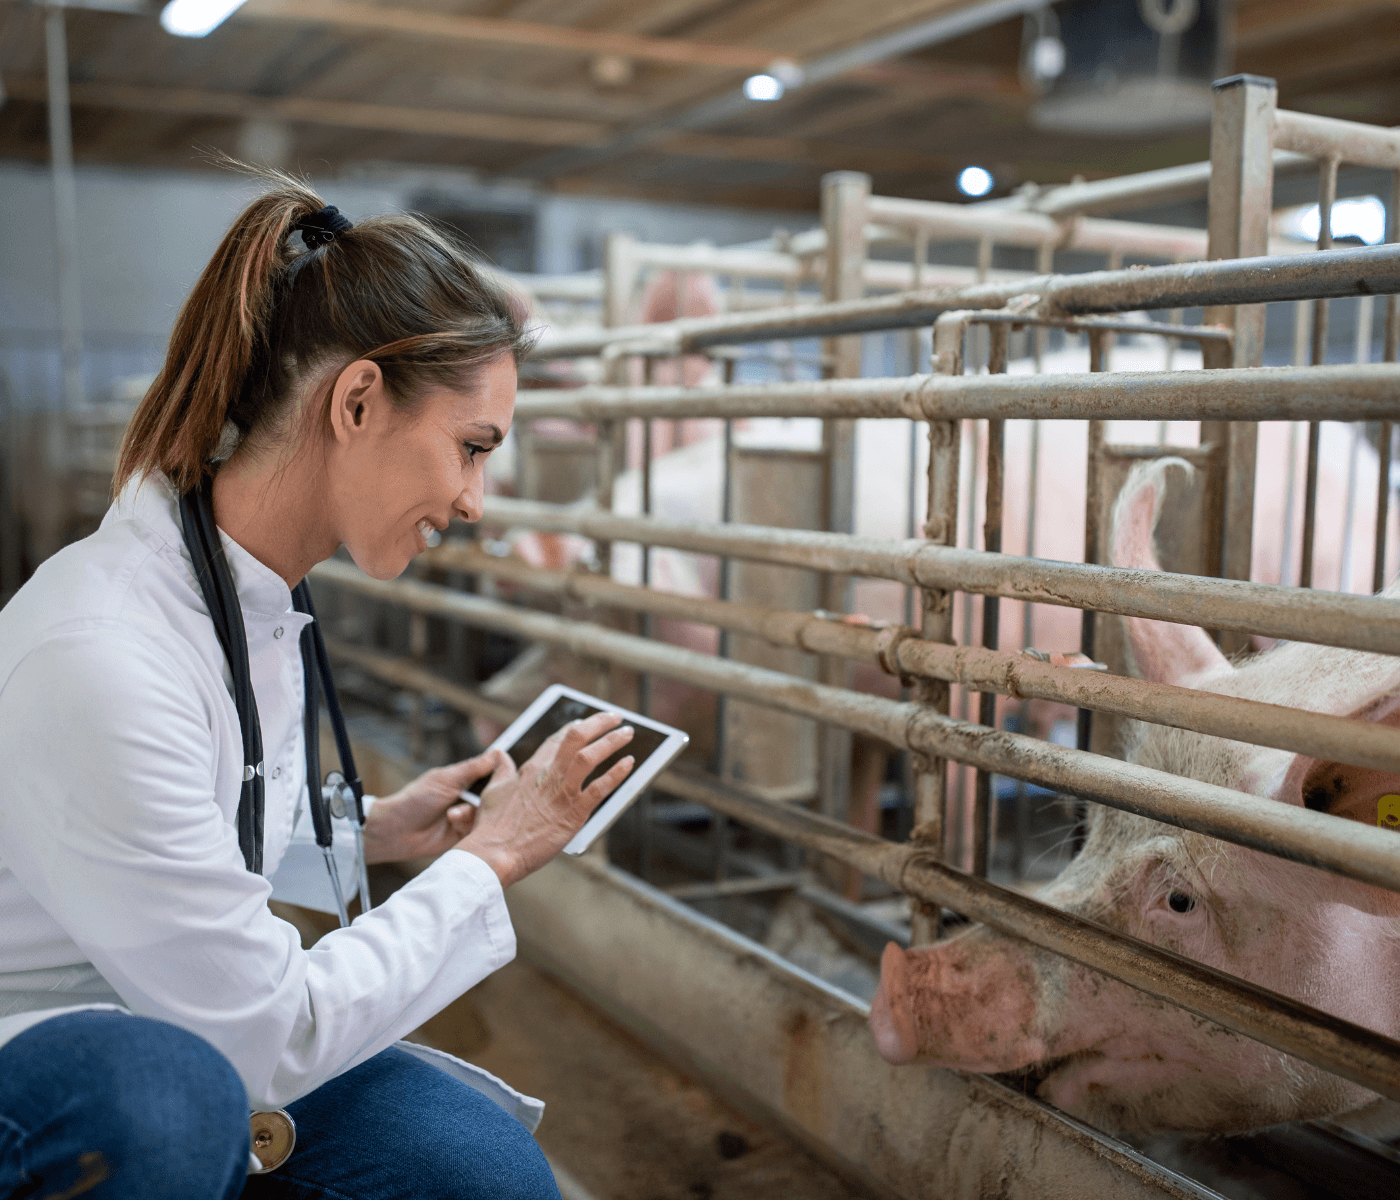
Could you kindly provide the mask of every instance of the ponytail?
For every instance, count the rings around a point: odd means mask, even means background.
[[[353,226],[300,181],[277,172],[253,172],[272,185],[237,217],[181,308],[173,328],[165,363],[128,424],[114,477],[116,493],[132,478],[163,471],[179,494],[194,487],[209,467],[228,421],[242,436],[270,431],[287,412],[294,387],[309,369],[362,358],[379,362],[389,394],[400,407],[411,407],[425,387],[436,383],[468,387],[474,370],[505,351],[520,361],[530,344],[521,312],[477,270],[465,252],[418,218],[402,214],[373,218]],[[300,228],[306,249],[293,250],[288,238]]]

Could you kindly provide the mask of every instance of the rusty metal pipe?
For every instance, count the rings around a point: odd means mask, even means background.
[[[944,906],[1012,936],[1069,958],[1156,997],[1386,1095],[1400,1100],[1400,1042],[1116,931],[945,866],[917,844],[893,844],[803,809],[753,799],[710,779],[670,770],[657,777],[658,790],[706,805],[719,814],[846,863],[932,907]],[[336,642],[328,649],[391,682],[439,696],[461,711],[478,716],[481,699],[419,667]]]
[[[630,541],[708,554],[884,579],[935,591],[998,595],[1024,601],[1108,612],[1389,654],[1400,654],[1400,605],[1393,599],[1327,593],[1249,582],[1052,561],[962,549],[921,540],[883,540],[844,534],[738,525],[708,525],[628,517],[493,496],[487,500],[485,522],[489,525],[549,529],[601,540]]]
[[[1260,804],[1258,798],[1194,780],[950,718],[923,705],[872,696],[744,664],[418,582],[373,580],[348,564],[329,560],[312,569],[314,579],[409,608],[567,648],[579,655],[693,684],[857,731],[932,758],[946,758],[1081,797],[1395,891],[1400,891],[1400,838],[1342,818],[1279,804]]]
[[[1321,260],[1306,254],[1261,257],[1067,275],[1051,275],[958,287],[935,288],[876,298],[774,308],[760,312],[683,319],[668,323],[570,332],[542,340],[530,356],[535,360],[598,355],[610,346],[638,346],[659,354],[695,352],[711,346],[812,337],[825,337],[930,325],[946,310],[1000,308],[1017,296],[1040,296],[1039,315],[1058,316],[1242,304],[1400,292],[1400,245],[1334,250]]]
[[[1400,364],[1378,363],[1325,367],[1233,368],[1199,372],[1102,373],[1051,375],[917,375],[888,378],[860,378],[773,384],[693,387],[589,387],[522,394],[514,411],[518,422],[560,417],[587,423],[634,418],[682,418],[817,417],[827,419],[873,417],[939,421],[956,419],[1223,420],[1400,420]]]
[[[804,810],[765,803],[711,782],[670,771],[657,780],[662,790],[703,804],[754,827],[838,859],[922,901],[939,904],[1002,932],[1073,960],[1213,1022],[1390,1097],[1400,1100],[1400,1042],[1302,1003],[1132,937],[1103,924],[1068,913],[943,864],[911,846],[893,844]]]
[[[1400,168],[1400,131],[1377,126],[1293,111],[1277,110],[1274,119],[1274,146],[1280,150],[1289,151],[1319,160],[1336,159],[1349,164],[1394,170]]]

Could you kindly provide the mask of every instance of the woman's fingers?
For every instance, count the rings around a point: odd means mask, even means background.
[[[502,760],[509,762],[509,757],[504,750],[492,749],[472,758],[440,768],[453,792],[459,792],[499,769]]]
[[[599,738],[581,750],[568,761],[568,774],[566,778],[575,786],[579,786],[595,768],[631,741],[635,733],[632,726],[622,726]]]
[[[635,761],[633,756],[627,755],[585,789],[582,794],[590,812],[617,789],[632,771]]]

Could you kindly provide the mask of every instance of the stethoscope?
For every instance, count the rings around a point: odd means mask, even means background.
[[[363,913],[371,908],[365,857],[363,787],[355,768],[351,747],[307,581],[303,579],[291,593],[295,610],[311,618],[299,635],[305,694],[303,724],[309,804],[316,841],[323,854],[334,893],[341,927],[349,926],[349,917],[333,849],[332,818],[353,813],[359,897]],[[179,497],[181,523],[198,582],[231,671],[233,696],[241,728],[244,764],[237,818],[238,842],[248,871],[262,873],[265,796],[263,753],[260,724],[252,683],[246,633],[241,609],[212,512],[212,476],[206,476],[200,485]],[[342,771],[328,773],[321,784],[319,746],[319,703],[322,689],[330,718]]]

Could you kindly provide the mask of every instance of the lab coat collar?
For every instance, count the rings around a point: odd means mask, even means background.
[[[167,477],[162,472],[154,472],[143,479],[132,479],[123,489],[106,519],[134,519],[181,556],[192,588],[199,593],[190,553],[184,541],[177,496]],[[241,546],[220,529],[219,533],[245,619],[249,616],[258,615],[290,622],[297,630],[310,619],[293,611],[291,594],[284,579]]]

